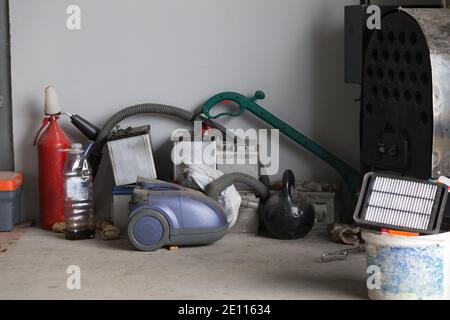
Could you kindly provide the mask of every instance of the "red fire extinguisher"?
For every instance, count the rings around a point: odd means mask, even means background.
[[[42,125],[35,138],[34,144],[38,146],[39,178],[40,212],[40,217],[42,228],[50,230],[55,223],[64,221],[64,200],[63,177],[63,172],[66,156],[66,152],[60,152],[70,147],[70,142],[66,135],[58,124],[58,115],[60,112],[55,93],[53,88],[49,87],[46,90],[46,112],[47,117],[43,119]],[[44,128],[45,130],[39,138],[39,135]]]

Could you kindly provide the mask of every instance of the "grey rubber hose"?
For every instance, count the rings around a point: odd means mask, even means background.
[[[159,114],[172,116],[187,121],[193,121],[197,113],[187,111],[177,107],[167,105],[151,103],[144,103],[125,108],[110,117],[100,131],[97,136],[92,154],[89,159],[91,165],[93,177],[95,177],[99,167],[102,155],[101,154],[104,143],[110,133],[121,121],[134,115],[147,113],[154,114]]]
[[[266,186],[262,183],[253,177],[249,175],[241,173],[229,173],[231,174],[226,174],[220,177],[207,185],[205,189],[205,193],[210,197],[216,200],[219,198],[221,192],[230,186],[236,183],[244,184],[252,188],[255,192],[261,199],[264,203],[268,196],[268,190]]]
[[[104,126],[101,129],[96,139],[96,143],[102,143],[108,136],[113,129],[118,124],[123,120],[129,117],[139,114],[148,113],[168,115],[184,120],[188,121],[192,121],[195,117],[195,113],[187,111],[177,107],[167,105],[150,103],[145,103],[128,107],[118,112],[108,119]]]
[[[261,175],[259,181],[265,185],[267,189],[270,189],[271,187],[271,182],[269,176],[265,175]]]

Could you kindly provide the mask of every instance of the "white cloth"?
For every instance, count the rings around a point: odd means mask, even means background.
[[[183,162],[181,165],[181,172],[187,179],[182,183],[189,187],[204,191],[207,185],[224,174],[221,171],[213,169],[203,164],[192,164]],[[233,185],[222,191],[218,200],[221,205],[224,206],[227,218],[229,224],[229,228],[233,227],[237,219],[241,202],[241,198],[239,193]]]

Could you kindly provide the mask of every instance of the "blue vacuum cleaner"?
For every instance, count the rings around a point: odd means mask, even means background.
[[[138,187],[134,190],[130,207],[128,231],[129,239],[136,248],[142,251],[154,251],[164,246],[173,245],[202,245],[214,242],[222,238],[228,230],[228,224],[224,208],[217,200],[221,192],[235,183],[243,183],[254,189],[256,194],[264,201],[268,195],[267,188],[260,182],[249,175],[232,173],[223,176],[208,185],[204,193],[175,184],[157,180],[138,179]]]

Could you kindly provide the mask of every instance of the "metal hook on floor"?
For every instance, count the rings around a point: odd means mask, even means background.
[[[352,248],[341,250],[340,251],[325,253],[321,255],[321,258],[322,262],[329,262],[342,260],[346,260],[348,256],[349,255],[361,253],[365,252],[365,248],[361,246],[360,246]]]

